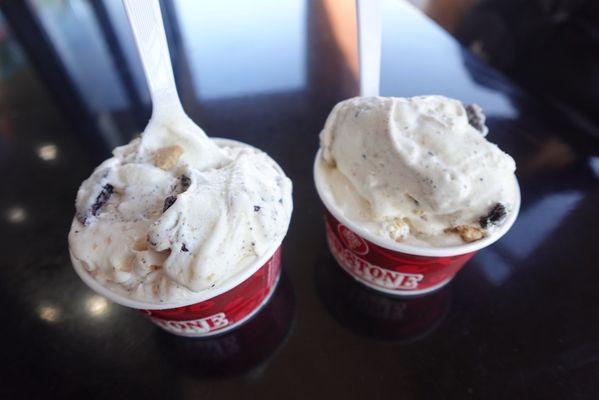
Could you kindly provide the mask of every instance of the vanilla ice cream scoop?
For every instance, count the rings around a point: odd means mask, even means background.
[[[514,208],[517,190],[514,160],[483,137],[487,132],[484,115],[478,106],[465,106],[459,101],[440,96],[422,96],[411,98],[387,98],[381,97],[353,98],[337,104],[329,116],[321,133],[322,162],[321,170],[336,205],[347,217],[359,223],[374,234],[397,241],[421,245],[443,246],[478,240],[492,233]]]
[[[171,302],[185,299],[200,291],[218,285],[280,244],[287,230],[292,210],[291,183],[274,161],[264,153],[252,147],[235,142],[209,139],[193,122],[182,119],[167,126],[151,123],[140,138],[114,150],[114,156],[101,164],[81,186],[77,194],[76,213],[69,236],[70,251],[74,263],[80,263],[88,273],[110,290],[135,300],[155,302]]]

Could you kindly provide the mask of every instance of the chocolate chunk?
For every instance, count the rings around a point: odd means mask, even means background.
[[[173,195],[174,196],[169,196],[165,198],[164,203],[163,209],[163,213],[174,204],[177,199],[177,197]]]
[[[497,203],[489,212],[487,215],[480,218],[479,221],[480,226],[485,229],[491,225],[495,225],[502,221],[506,217],[507,213],[505,206],[501,203]]]
[[[259,212],[261,208],[260,206],[255,205],[254,207],[254,211],[257,212]]]
[[[184,242],[181,247],[181,251],[184,252],[188,252],[189,250],[186,246]]]
[[[465,105],[465,108],[469,124],[478,131],[484,136],[488,133],[488,129],[486,125],[485,126],[486,117],[479,106],[475,104]]]
[[[185,190],[191,185],[191,179],[188,177],[184,175],[181,175],[179,179],[180,179],[181,185],[184,191]]]

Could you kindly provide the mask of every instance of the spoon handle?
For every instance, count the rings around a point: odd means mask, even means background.
[[[356,7],[358,35],[359,64],[360,84],[360,96],[379,96],[381,53],[381,29],[382,7],[382,0],[356,0]]]
[[[124,7],[130,24],[149,88],[153,105],[153,118],[172,115],[183,110],[178,96],[171,64],[169,52],[160,7],[158,0],[123,0]]]

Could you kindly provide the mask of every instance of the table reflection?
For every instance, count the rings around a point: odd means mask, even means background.
[[[451,308],[451,284],[427,295],[411,297],[391,297],[372,291],[357,282],[338,266],[331,256],[327,255],[322,257],[316,268],[316,288],[322,301],[332,316],[342,325],[354,333],[376,339],[401,343],[417,341],[427,336],[439,326]]]
[[[60,311],[56,306],[50,305],[43,305],[45,306],[40,306],[38,310],[38,314],[40,319],[49,323],[53,323],[57,322],[60,317]]]
[[[23,207],[19,206],[13,206],[9,208],[8,208],[5,213],[7,221],[12,224],[19,224],[23,222],[27,219],[27,213],[25,209]]]
[[[85,307],[88,314],[93,317],[102,317],[108,313],[110,306],[106,298],[98,295],[92,295],[86,300]]]
[[[284,272],[272,298],[259,313],[243,325],[228,333],[212,338],[191,338],[179,337],[162,331],[157,328],[156,333],[165,349],[165,354],[175,367],[193,378],[221,378],[238,375],[245,375],[256,378],[265,367],[268,362],[285,341],[290,331],[294,315],[295,300],[292,286],[287,276]]]

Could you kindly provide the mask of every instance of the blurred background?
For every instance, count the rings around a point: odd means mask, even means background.
[[[598,109],[599,99],[599,2],[592,0],[409,0],[455,37],[476,56],[507,75],[514,81],[567,114],[578,128],[598,137],[599,117]]]
[[[120,0],[10,0],[0,2],[0,127],[10,124],[9,111],[23,101],[48,101],[44,94],[47,89],[65,113],[85,131],[96,125],[102,132],[102,143],[107,149],[123,142],[118,132],[138,129],[149,114],[149,97]],[[191,82],[191,87],[179,87],[184,103],[198,97],[207,102],[260,93],[287,92],[303,88],[310,77],[304,61],[314,50],[305,34],[305,24],[315,24],[297,17],[321,13],[337,42],[338,50],[349,58],[350,78],[356,76],[353,1],[310,0],[289,0],[283,3],[272,0],[237,1],[225,0],[217,5],[211,1],[163,0],[162,4],[175,72],[179,81]],[[408,0],[465,46],[474,56],[499,70],[538,98],[563,112],[578,129],[599,139],[599,26],[599,2],[592,0]],[[412,40],[426,48],[427,38],[414,31]],[[285,41],[268,40],[284,31]],[[269,77],[268,82],[252,78],[259,75]],[[218,39],[219,46],[211,45]]]

